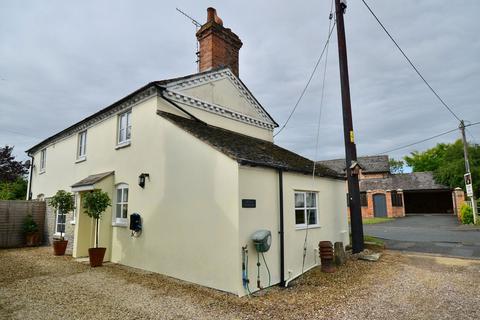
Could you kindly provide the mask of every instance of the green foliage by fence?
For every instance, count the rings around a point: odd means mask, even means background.
[[[461,207],[460,211],[461,215],[461,220],[463,224],[473,224],[474,222],[473,215],[473,211],[471,207],[468,204],[464,203]]]

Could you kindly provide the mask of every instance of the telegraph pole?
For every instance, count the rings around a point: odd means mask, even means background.
[[[347,6],[345,0],[335,0],[336,10],[336,17],[340,73],[342,101],[345,149],[346,159],[346,168],[348,187],[348,197],[350,212],[350,219],[352,239],[352,249],[353,253],[358,253],[364,250],[363,232],[358,175],[358,167],[356,147],[354,139],[353,122],[352,118],[350,94],[347,57],[346,43],[344,21],[343,15]]]
[[[464,157],[466,174],[467,174],[471,177],[470,165],[469,161],[468,148],[468,143],[466,139],[465,129],[465,125],[463,120],[460,121],[460,125],[459,127],[461,131],[464,150]],[[474,222],[476,225],[477,221],[477,211],[475,198],[473,192],[470,197],[471,204],[473,213]]]

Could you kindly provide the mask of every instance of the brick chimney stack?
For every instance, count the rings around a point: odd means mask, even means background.
[[[226,66],[230,68],[237,77],[239,76],[239,51],[242,46],[242,43],[238,36],[229,29],[223,27],[223,21],[218,17],[214,8],[209,7],[207,10],[207,22],[200,28],[196,34],[197,39],[199,42],[199,70],[200,72],[209,70],[213,68]]]

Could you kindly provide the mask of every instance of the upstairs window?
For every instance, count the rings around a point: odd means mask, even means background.
[[[127,143],[130,141],[131,135],[131,110],[119,115],[118,122],[118,144],[122,144]]]
[[[83,131],[79,133],[78,138],[77,158],[78,159],[84,159],[86,156],[86,145],[87,135],[87,131]]]
[[[115,224],[126,225],[128,221],[127,219],[128,215],[128,195],[129,191],[128,186],[127,184],[119,184],[116,189],[116,201],[115,214],[115,218],[114,222]]]
[[[296,191],[295,194],[295,223],[297,228],[304,228],[308,226],[318,226],[318,217],[317,196],[317,192],[300,192]]]
[[[40,172],[44,172],[46,167],[46,149],[42,149],[40,153]]]

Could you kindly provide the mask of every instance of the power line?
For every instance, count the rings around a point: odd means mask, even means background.
[[[365,0],[362,0],[362,1],[366,7],[370,12],[388,36],[393,42],[408,62],[414,70],[427,86],[430,90],[442,104],[458,121],[462,121],[461,120],[446,103],[433,88],[424,77],[406,54],[399,45],[376,15],[372,10]]]
[[[1,127],[0,131],[7,132],[13,134],[19,135],[30,138],[34,139],[38,139],[40,138],[29,135],[19,132],[8,129],[2,128]]]
[[[314,75],[325,52],[328,44],[330,40],[332,34],[335,27],[336,22],[334,21],[333,25],[329,31],[329,33],[326,42],[320,55],[307,82],[300,95],[298,99],[288,117],[286,121],[279,130],[275,135],[274,133],[274,137],[278,135],[286,126],[296,110],[299,104],[306,92]]]
[[[457,128],[441,133],[419,141],[405,145],[392,149],[376,154],[377,155],[387,154],[391,152],[399,150],[413,146],[424,142],[432,140],[439,137],[453,132],[459,129]],[[480,123],[480,122],[474,122],[476,123],[471,123],[467,125],[465,125],[465,128],[476,125],[479,125]]]

